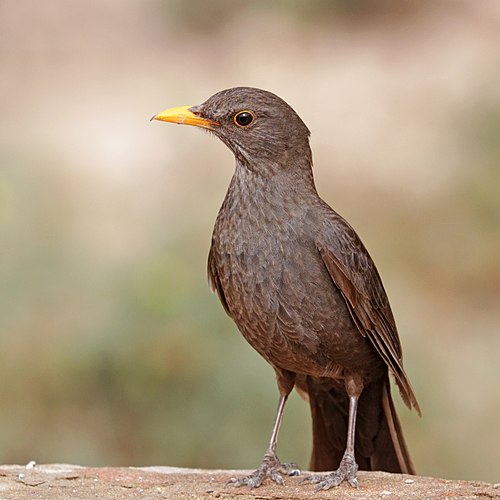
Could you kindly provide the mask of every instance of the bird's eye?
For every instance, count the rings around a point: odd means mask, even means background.
[[[237,126],[242,127],[247,127],[252,124],[255,118],[252,112],[247,110],[239,112],[234,116],[234,121]]]

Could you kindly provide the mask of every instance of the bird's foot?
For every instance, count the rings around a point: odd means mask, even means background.
[[[343,457],[337,470],[329,474],[325,475],[316,474],[310,476],[304,477],[303,482],[310,482],[317,485],[314,491],[317,492],[321,490],[327,490],[333,487],[340,485],[343,481],[347,481],[351,486],[357,488],[359,485],[356,475],[358,470],[358,466],[353,455],[346,452]]]
[[[240,478],[232,478],[226,482],[226,485],[230,485],[236,487],[240,487],[245,485],[252,489],[260,486],[265,478],[268,478],[280,485],[285,483],[283,476],[296,476],[300,474],[300,470],[296,464],[290,463],[282,464],[274,453],[266,453],[262,462],[258,469],[247,476]]]

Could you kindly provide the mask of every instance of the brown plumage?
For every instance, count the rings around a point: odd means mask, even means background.
[[[198,106],[171,109],[154,116],[160,120],[206,127],[230,148],[236,159],[236,169],[215,224],[208,262],[208,273],[210,285],[245,338],[275,368],[280,396],[278,411],[269,447],[259,468],[251,476],[230,481],[235,485],[259,486],[265,476],[282,483],[282,474],[296,472],[292,464],[280,464],[275,452],[277,436],[286,399],[294,386],[309,401],[313,423],[313,446],[311,469],[318,471],[334,470],[330,475],[308,477],[321,490],[337,485],[344,480],[356,487],[356,469],[415,473],[390,394],[389,373],[393,375],[406,406],[420,410],[402,363],[402,351],[396,327],[387,297],[375,265],[353,228],[318,196],[314,185],[308,129],[291,107],[276,95],[259,89],[240,87],[219,92]]]

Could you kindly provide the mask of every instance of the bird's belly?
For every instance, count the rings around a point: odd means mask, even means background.
[[[303,241],[298,244],[279,244],[273,247],[263,245],[247,249],[243,252],[225,252],[218,260],[220,264],[219,275],[231,316],[247,341],[273,366],[299,373],[321,377],[336,375],[346,369],[354,369],[353,364],[365,365],[374,355],[373,348],[359,332],[353,322],[343,298],[331,279],[314,245],[307,246]]]

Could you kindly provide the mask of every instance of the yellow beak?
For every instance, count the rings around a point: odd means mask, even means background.
[[[196,114],[191,111],[192,106],[183,106],[179,107],[170,108],[157,114],[150,119],[180,124],[191,125],[209,129],[212,129],[220,124],[214,121],[202,117]]]

